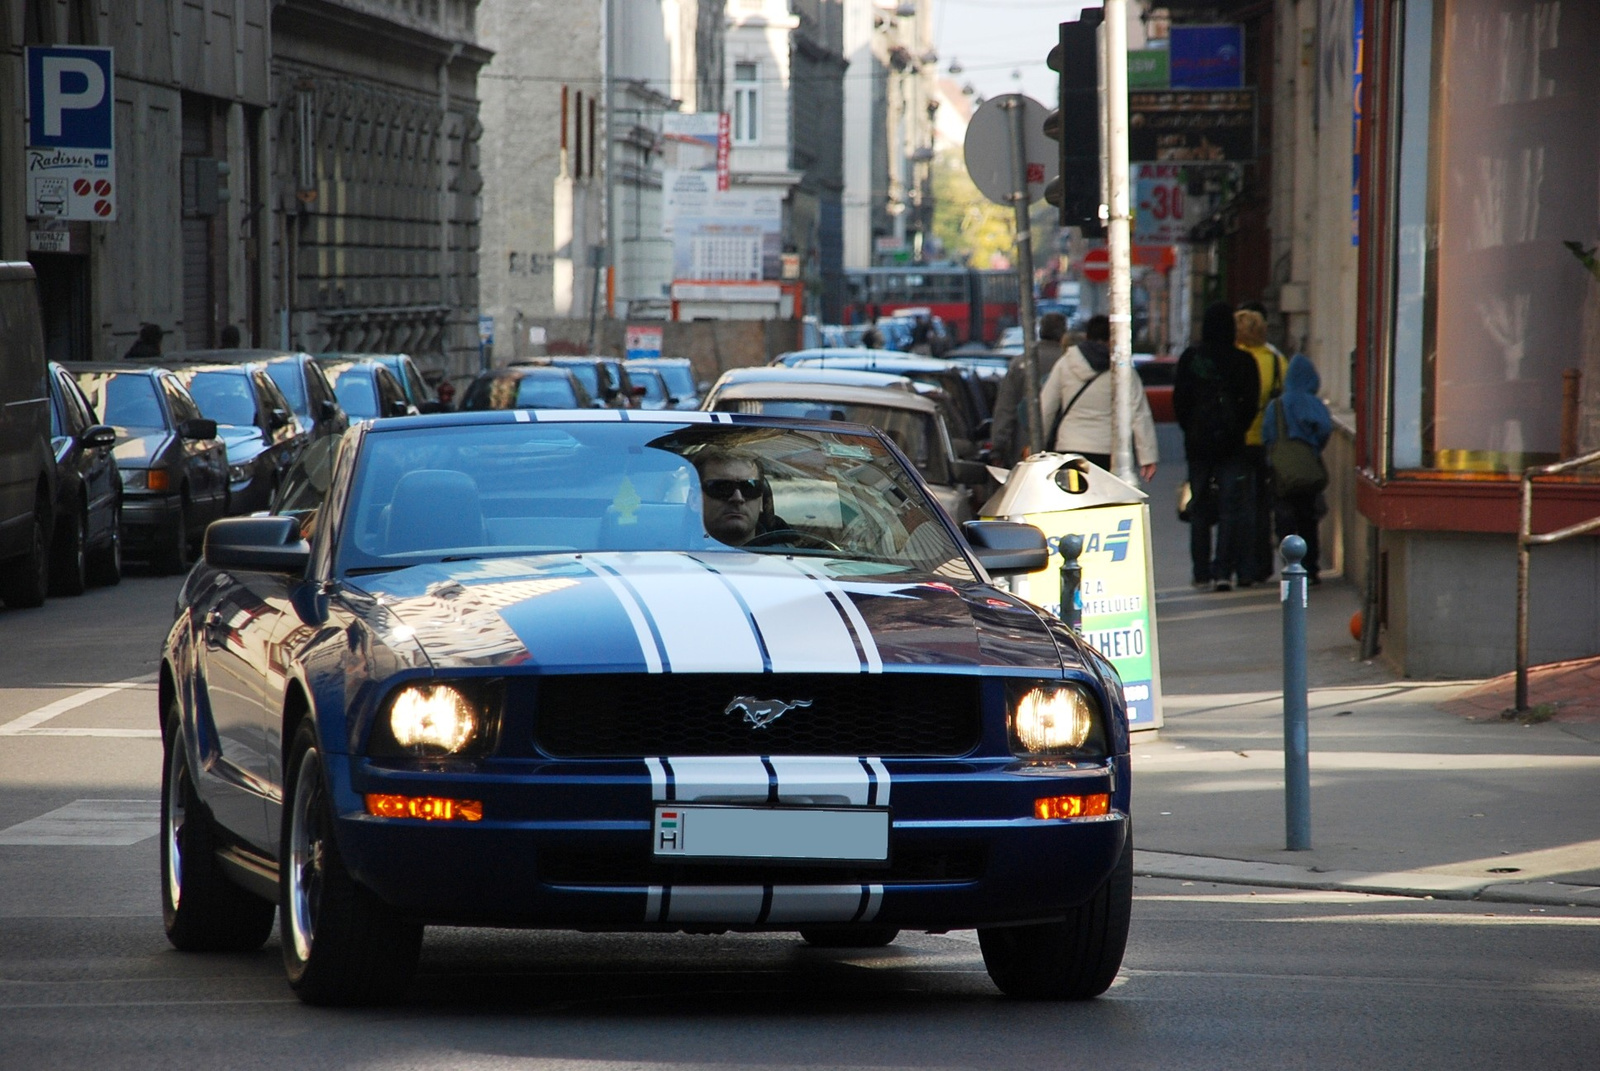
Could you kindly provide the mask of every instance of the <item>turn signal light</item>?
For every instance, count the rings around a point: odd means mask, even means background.
[[[152,491],[165,491],[169,489],[169,473],[163,468],[150,468],[147,473],[147,488]]]
[[[1065,819],[1100,816],[1109,814],[1109,794],[1102,793],[1082,796],[1063,796],[1040,798],[1035,801],[1034,816],[1038,819]]]
[[[435,797],[412,797],[388,794],[366,794],[365,801],[369,814],[386,818],[407,818],[427,820],[462,820],[474,822],[482,820],[484,807],[480,801]]]

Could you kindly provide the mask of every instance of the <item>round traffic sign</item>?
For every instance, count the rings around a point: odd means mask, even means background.
[[[1059,145],[1043,133],[1047,109],[1037,101],[1022,94],[1005,94],[985,101],[968,123],[964,144],[964,156],[969,175],[981,193],[990,200],[1007,205],[1017,186],[1013,158],[1013,105],[1017,101],[1023,109],[1024,157],[1029,203],[1043,198],[1046,185],[1059,174]]]
[[[1081,262],[1081,273],[1084,280],[1094,283],[1106,283],[1109,279],[1109,250],[1103,246],[1092,249],[1086,254]]]

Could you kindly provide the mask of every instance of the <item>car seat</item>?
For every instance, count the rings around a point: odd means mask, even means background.
[[[407,472],[397,484],[389,507],[386,528],[386,547],[389,554],[455,550],[485,546],[488,540],[476,483],[471,476],[457,470],[424,469]]]

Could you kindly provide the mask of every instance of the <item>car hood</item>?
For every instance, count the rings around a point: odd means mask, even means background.
[[[163,429],[119,429],[119,437],[112,453],[120,466],[126,468],[146,468],[166,449],[172,433]]]
[[[261,453],[267,445],[260,429],[252,426],[218,425],[218,436],[225,445],[228,462],[233,465],[252,459]]]
[[[346,581],[346,601],[386,643],[402,648],[414,641],[434,666],[525,667],[534,672],[876,672],[917,667],[966,668],[1053,675],[1078,664],[1077,651],[1059,648],[1045,622],[1028,603],[980,583],[904,571],[874,576],[875,567],[849,560],[722,552],[619,552],[528,556],[421,565]]]

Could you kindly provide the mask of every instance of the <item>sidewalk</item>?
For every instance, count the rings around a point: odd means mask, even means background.
[[[1281,606],[1276,582],[1227,593],[1195,592],[1188,584],[1187,530],[1170,508],[1183,465],[1167,460],[1150,490],[1165,724],[1160,732],[1135,735],[1133,752],[1137,874],[1190,880],[1537,904],[1600,904],[1600,723],[1594,662],[1568,664],[1535,674],[1533,703],[1549,703],[1531,718],[1507,721],[1498,715],[1510,698],[1508,681],[1421,682],[1397,679],[1381,662],[1361,663],[1348,623],[1360,603],[1352,586],[1333,576],[1311,591],[1308,619],[1312,849],[1285,851],[1281,682]],[[1161,427],[1163,458],[1182,457],[1168,425]]]

